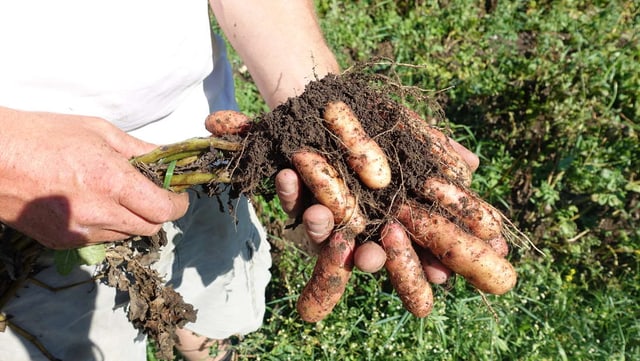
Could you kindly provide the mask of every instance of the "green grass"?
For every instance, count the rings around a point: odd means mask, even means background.
[[[510,256],[520,275],[518,286],[506,295],[483,298],[459,278],[446,288],[435,288],[436,305],[432,316],[418,320],[406,314],[383,273],[375,275],[356,273],[342,301],[327,319],[317,324],[304,324],[295,313],[295,299],[311,271],[313,261],[292,246],[284,247],[273,270],[274,278],[268,290],[268,311],[263,328],[245,338],[237,348],[243,360],[640,360],[640,265],[640,139],[640,4],[636,1],[499,1],[496,9],[484,9],[485,2],[462,0],[437,1],[316,1],[328,41],[344,67],[380,54],[417,67],[381,66],[375,71],[396,73],[402,83],[430,90],[443,109],[454,136],[482,158],[472,187],[509,216],[532,239],[543,254],[516,248]],[[250,79],[236,76],[240,107],[250,115],[265,110]],[[279,217],[276,204],[269,216]],[[234,55],[234,67],[242,66]]]

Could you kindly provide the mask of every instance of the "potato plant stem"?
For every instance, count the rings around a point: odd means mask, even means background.
[[[212,182],[223,183],[232,183],[231,174],[226,168],[229,160],[217,154],[220,158],[204,167],[197,167],[197,161],[206,154],[216,150],[230,152],[239,151],[243,145],[239,142],[228,141],[213,137],[193,138],[177,143],[161,146],[148,153],[132,158],[130,162],[139,168],[149,169],[151,173],[163,180],[164,187],[176,192],[180,192],[197,185],[207,184]]]
[[[230,174],[226,171],[216,171],[212,173],[193,172],[173,175],[170,183],[170,187],[179,186],[188,186],[201,184],[205,184],[211,182],[226,183],[230,183],[231,179]]]
[[[193,138],[177,143],[161,146],[150,152],[132,159],[131,161],[148,164],[153,163],[164,164],[174,160],[182,159],[200,152],[204,152],[214,148],[222,150],[233,151],[241,150],[241,143],[228,141],[213,137],[205,138]]]

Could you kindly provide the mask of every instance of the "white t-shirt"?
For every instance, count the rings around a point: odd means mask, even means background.
[[[203,89],[203,81],[214,69],[214,63],[222,64],[223,50],[214,44],[213,48],[206,0],[59,0],[0,1],[0,105],[17,109],[97,116],[105,119],[143,139],[161,144],[204,134],[203,120],[210,107],[202,97],[206,94],[214,104],[222,91],[226,91],[225,100],[229,105],[219,105],[218,108],[233,108],[235,104],[229,92],[233,83],[225,78],[225,69],[217,69],[209,90]]]
[[[212,43],[206,0],[0,0],[0,105],[17,109],[97,116],[106,119],[143,140],[164,144],[206,134],[204,119],[209,112],[221,109],[238,109],[234,99],[232,74],[225,54],[224,43],[217,36]],[[199,310],[197,322],[186,327],[209,337],[222,338],[255,330],[261,325],[265,309],[264,291],[270,276],[269,269],[271,262],[268,242],[255,214],[244,197],[234,207],[235,214],[221,213],[219,199],[191,194],[189,212],[177,222],[164,224],[170,243],[163,251],[161,260],[155,264],[180,293]],[[3,309],[27,330],[37,330],[36,337],[54,355],[63,359],[139,360],[144,358],[146,345],[129,323],[122,308],[114,308],[115,290],[102,284],[86,284],[55,293],[39,287],[28,287],[19,291],[20,297],[12,299]],[[0,335],[0,355],[10,355],[13,360],[45,360],[44,355],[29,342],[9,329]],[[47,282],[55,278],[65,285],[72,282],[48,267],[37,276]],[[84,281],[93,271],[93,267],[73,270]]]

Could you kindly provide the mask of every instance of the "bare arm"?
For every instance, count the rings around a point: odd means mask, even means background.
[[[339,73],[339,68],[334,55],[327,45],[317,21],[313,0],[274,0],[270,1],[258,0],[211,0],[210,3],[218,22],[232,45],[246,64],[265,101],[272,108],[283,102],[288,98],[302,93],[306,84],[316,78],[321,78],[329,73]]]

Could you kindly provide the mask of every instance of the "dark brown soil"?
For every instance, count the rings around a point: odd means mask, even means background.
[[[406,198],[419,199],[419,190],[425,179],[439,170],[438,162],[429,156],[428,144],[417,140],[406,119],[406,109],[391,98],[391,94],[397,94],[406,90],[381,83],[374,76],[358,72],[351,72],[338,76],[329,76],[309,84],[303,94],[286,102],[272,111],[257,118],[257,122],[244,140],[244,148],[241,154],[237,157],[232,177],[234,181],[233,188],[234,193],[257,194],[268,197],[273,194],[272,183],[264,180],[272,180],[279,170],[293,167],[290,160],[293,153],[305,148],[314,150],[324,155],[343,177],[367,218],[372,228],[364,236],[374,234],[377,225],[389,218],[395,208]],[[345,163],[345,151],[336,138],[323,124],[324,109],[327,102],[341,100],[350,106],[368,133],[386,153],[392,168],[392,183],[384,189],[373,191],[361,184],[357,176]]]

